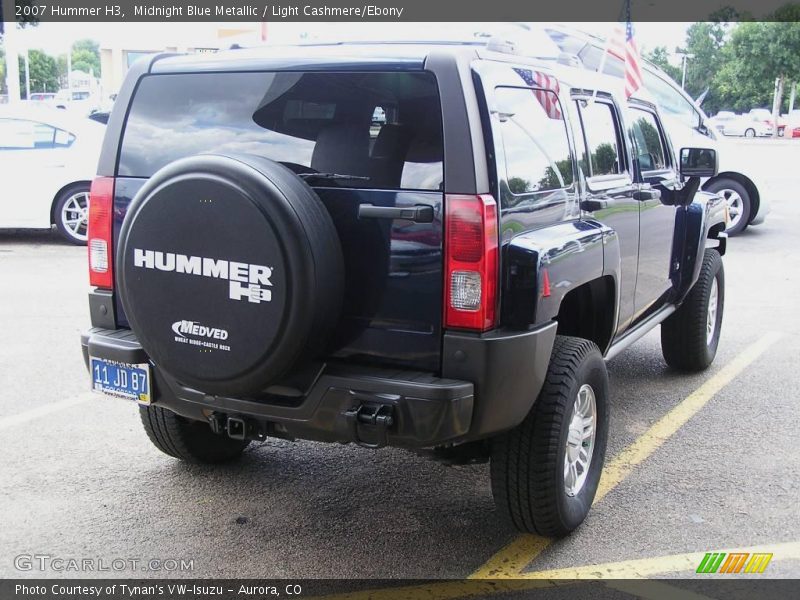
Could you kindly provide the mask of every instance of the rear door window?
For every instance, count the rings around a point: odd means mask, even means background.
[[[596,100],[581,100],[577,101],[588,154],[584,167],[589,169],[588,176],[593,177],[618,175],[624,172],[621,157],[618,133],[614,108],[610,103],[594,99]]]
[[[199,153],[249,153],[278,161],[299,174],[322,173],[350,176],[332,179],[306,179],[313,185],[391,189],[443,190],[443,154],[441,110],[435,78],[429,73],[328,73],[263,72],[259,73],[206,73],[154,75],[143,78],[133,99],[122,142],[118,172],[119,176],[148,177],[175,159]]]

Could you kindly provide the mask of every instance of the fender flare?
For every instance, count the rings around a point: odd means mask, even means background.
[[[504,290],[500,321],[507,326],[521,329],[544,324],[554,320],[559,313],[562,301],[568,293],[584,284],[605,277],[612,278],[614,286],[614,312],[613,327],[616,328],[619,302],[620,254],[619,239],[616,231],[598,222],[590,220],[564,222],[517,235],[504,246],[503,253]]]
[[[726,225],[725,216],[725,200],[711,193],[697,192],[691,203],[677,213],[676,222],[675,248],[673,252],[674,261],[681,266],[673,272],[673,283],[676,303],[680,303],[686,297],[699,276],[705,249],[713,246],[724,256],[726,249],[727,236],[724,231]]]

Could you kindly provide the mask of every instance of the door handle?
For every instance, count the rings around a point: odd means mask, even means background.
[[[641,189],[633,192],[633,199],[640,201],[657,200],[661,198],[661,191],[657,189]]]
[[[389,207],[377,206],[370,204],[360,204],[358,211],[358,219],[389,219],[393,220],[398,219],[408,220],[419,223],[431,223],[434,219],[434,211],[432,206],[424,205],[416,205],[412,207]]]

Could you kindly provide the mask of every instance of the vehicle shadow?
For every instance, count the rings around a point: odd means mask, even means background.
[[[32,229],[0,229],[0,247],[29,245],[38,246],[47,246],[78,247],[64,240],[55,228],[51,229],[52,230]]]
[[[466,576],[519,534],[502,521],[492,499],[489,468],[486,464],[450,467],[404,450],[389,448],[373,451],[354,446],[273,439],[250,447],[237,463],[209,467],[189,465],[166,459],[145,462],[149,467],[133,476],[138,481],[124,484],[139,489],[156,480],[160,483],[148,491],[148,504],[160,507],[157,515],[147,511],[148,529],[168,527],[181,537],[181,547],[187,556],[196,556],[204,577],[230,573],[230,565],[235,564],[236,576],[266,576],[365,577],[386,576],[420,578]],[[703,376],[687,377],[669,369],[660,359],[657,344],[650,343],[625,353],[610,364],[614,416],[609,453],[613,456],[695,388]],[[209,539],[213,539],[214,561],[206,562]],[[242,554],[242,546],[259,549]]]
[[[159,461],[159,467],[150,468],[147,478],[160,484],[150,492],[150,504],[161,506],[162,518],[175,524],[191,514],[191,522],[202,522],[206,530],[201,536],[183,535],[181,542],[187,556],[196,555],[204,576],[218,575],[215,564],[227,570],[235,563],[238,576],[373,577],[377,576],[428,577],[465,576],[495,550],[517,535],[498,520],[492,499],[487,465],[448,467],[403,450],[389,448],[376,451],[342,445],[272,440],[251,447],[236,464],[206,467]],[[209,537],[215,538],[213,565],[204,560]],[[254,550],[242,553],[242,546]]]

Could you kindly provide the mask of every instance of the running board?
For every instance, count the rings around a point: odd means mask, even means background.
[[[605,359],[607,361],[612,359],[627,348],[650,332],[654,327],[662,322],[678,309],[675,305],[670,304],[663,307],[658,311],[640,323],[634,328],[626,333],[612,344],[606,354]]]

